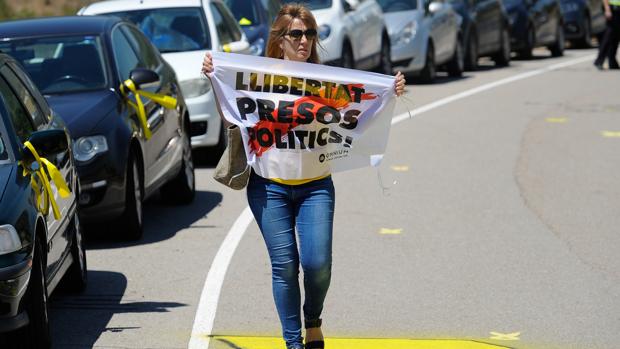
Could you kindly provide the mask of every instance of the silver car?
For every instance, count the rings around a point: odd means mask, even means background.
[[[377,0],[383,10],[391,44],[391,55],[394,71],[400,71],[409,75],[418,75],[424,82],[433,82],[438,68],[445,68],[450,76],[460,76],[463,70],[464,60],[462,40],[460,29],[462,18],[447,4],[441,1],[419,0]]]

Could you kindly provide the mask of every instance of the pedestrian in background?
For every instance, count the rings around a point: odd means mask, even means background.
[[[620,40],[620,0],[603,0],[604,6],[605,16],[607,20],[607,26],[599,46],[599,52],[594,64],[599,70],[603,70],[603,63],[607,57],[609,69],[620,69],[620,67],[616,58],[617,51]]]
[[[248,202],[265,241],[271,261],[272,269],[272,290],[287,349],[315,349],[324,348],[324,339],[321,329],[323,304],[331,281],[332,245],[332,236],[335,201],[335,192],[331,175],[321,177],[298,180],[287,180],[259,177],[253,170],[247,188]],[[300,62],[319,63],[317,48],[318,34],[316,21],[309,9],[299,4],[287,4],[281,8],[271,28],[265,56]],[[300,261],[303,269],[305,297],[303,308],[306,337],[305,346],[303,340],[301,326],[301,298],[298,278]],[[403,95],[405,83],[404,77],[400,72],[396,75],[395,90],[398,96]],[[211,73],[214,69],[211,55],[207,52],[203,62],[202,73]],[[296,242],[295,229],[299,238],[299,250]]]

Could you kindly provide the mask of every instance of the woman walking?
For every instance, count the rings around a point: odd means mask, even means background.
[[[332,248],[332,237],[335,199],[333,182],[330,175],[320,177],[297,180],[288,180],[261,177],[252,172],[247,188],[248,202],[265,241],[272,265],[272,281],[273,295],[280,320],[287,349],[315,349],[324,348],[323,334],[321,330],[323,303],[329,287],[331,278]],[[269,57],[301,62],[319,63],[317,48],[317,24],[310,10],[299,4],[289,4],[282,7],[271,28],[266,53]],[[300,262],[303,269],[305,297],[303,307],[304,323],[306,331],[305,346],[302,335],[301,308],[301,297],[298,279]],[[395,92],[400,96],[404,92],[405,80],[400,72],[396,75]],[[212,57],[208,52],[204,59],[202,69],[203,73],[210,73],[214,70]],[[299,239],[299,249],[296,242],[295,230]]]

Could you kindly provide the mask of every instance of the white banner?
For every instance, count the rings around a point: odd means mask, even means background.
[[[382,159],[387,143],[395,102],[394,77],[380,74],[307,63],[229,53],[213,52],[214,71],[210,77],[224,116],[230,122],[241,127],[248,162],[257,174],[265,178],[294,179],[306,179],[319,177],[334,172],[369,166],[377,166]]]

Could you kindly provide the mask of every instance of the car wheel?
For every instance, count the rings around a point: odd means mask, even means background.
[[[49,313],[48,296],[46,284],[45,269],[43,255],[44,249],[40,247],[43,242],[39,242],[35,247],[30,279],[26,295],[27,299],[25,307],[29,318],[29,323],[25,328],[17,332],[12,340],[21,347],[36,349],[51,348],[51,337],[49,325]]]
[[[563,27],[559,24],[556,29],[556,41],[553,45],[548,47],[549,51],[550,50],[553,57],[558,57],[563,56],[564,52],[565,44],[565,40]]]
[[[347,44],[345,44],[342,49],[341,66],[344,68],[355,69],[355,66],[352,52],[350,46]]]
[[[179,204],[188,204],[193,201],[195,194],[195,181],[194,166],[191,148],[191,143],[188,133],[183,136],[184,144],[183,157],[180,171],[173,179],[161,188],[161,192],[165,199],[171,202]]]
[[[584,15],[585,19],[583,27],[584,31],[583,35],[576,44],[580,47],[586,48],[590,48],[592,45],[591,21],[588,15],[586,14]]]
[[[511,54],[510,35],[507,28],[502,29],[502,38],[500,51],[495,54],[493,58],[497,66],[508,66],[510,63]]]
[[[74,227],[74,235],[72,241],[71,253],[73,262],[66,275],[66,285],[70,291],[77,292],[81,292],[85,290],[87,283],[87,265],[85,245],[78,216],[76,213],[73,219]]]
[[[427,48],[425,65],[420,74],[420,78],[423,82],[428,83],[432,83],[436,76],[436,70],[434,53],[434,49],[433,44],[429,43]]]
[[[380,64],[378,68],[378,72],[388,75],[392,74],[391,50],[390,42],[388,38],[384,35],[382,40],[381,47],[381,53]]]
[[[477,41],[475,37],[475,33],[471,33],[467,46],[465,57],[465,69],[471,71],[475,71],[478,66],[478,48]]]
[[[134,154],[131,154],[128,163],[128,168],[126,182],[126,197],[124,217],[122,221],[123,225],[120,230],[123,237],[129,240],[137,240],[141,238],[143,233],[143,218],[142,195],[140,180],[140,174],[136,157]]]
[[[535,43],[535,32],[532,26],[528,26],[525,46],[524,47],[523,49],[519,50],[518,55],[522,58],[527,59],[531,59],[532,57],[532,50],[534,49]]]
[[[447,69],[449,76],[454,77],[461,77],[464,69],[464,61],[463,46],[462,41],[459,37],[456,42],[456,45],[453,56],[447,65]]]

